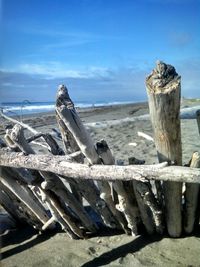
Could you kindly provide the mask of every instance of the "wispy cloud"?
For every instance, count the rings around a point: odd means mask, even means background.
[[[48,28],[50,27],[42,28],[41,29],[41,25],[38,26],[34,24],[30,25],[20,25],[20,27],[16,27],[15,25],[11,25],[17,32],[22,33],[28,35],[33,35],[34,38],[40,38],[41,42],[41,44],[45,49],[70,47],[74,46],[78,46],[90,43],[113,40],[119,40],[123,38],[123,40],[126,36],[107,34],[100,34],[96,32],[85,31],[79,30],[70,30],[65,26],[67,25],[59,25],[59,27],[54,25],[54,28]]]
[[[60,63],[61,62],[50,61],[52,62],[49,62],[38,64],[27,63],[21,64],[17,66],[14,68],[8,70],[5,69],[2,71],[7,72],[14,72],[27,74],[34,75],[40,75],[44,77],[46,79],[63,78],[86,78],[103,77],[105,78],[111,75],[110,70],[107,68],[95,66],[91,66],[87,68],[73,69],[72,69],[65,65]]]
[[[72,70],[57,62],[48,62],[48,64],[24,64],[13,70],[13,72],[9,71],[0,72],[1,78],[1,84],[0,89],[2,101],[9,101],[16,98],[20,101],[27,98],[33,101],[46,101],[55,99],[56,89],[59,84],[63,83],[68,87],[72,96],[75,101],[89,101],[93,102],[98,101],[137,101],[146,99],[145,78],[150,72],[154,65],[149,70],[149,65],[146,69],[139,67],[133,66],[117,68],[104,68],[96,66],[91,66],[87,68],[81,68]],[[186,97],[199,97],[200,71],[200,59],[191,59],[182,60],[175,65],[177,71],[182,77],[182,95]]]

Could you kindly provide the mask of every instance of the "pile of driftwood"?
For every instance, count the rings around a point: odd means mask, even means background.
[[[199,223],[200,203],[199,198],[200,168],[200,158],[198,152],[194,153],[188,166],[182,167],[181,135],[179,114],[180,110],[180,92],[181,86],[180,77],[172,66],[158,61],[156,67],[146,80],[146,84],[149,103],[150,114],[154,132],[154,140],[158,155],[159,164],[153,165],[143,165],[143,161],[130,158],[127,166],[115,166],[115,160],[105,140],[94,143],[79,117],[69,96],[67,89],[64,85],[59,86],[56,102],[56,116],[64,148],[59,147],[55,139],[49,134],[43,134],[38,132],[30,126],[1,114],[15,124],[11,129],[7,129],[5,137],[0,143],[0,203],[13,219],[20,223],[25,222],[42,231],[46,229],[55,227],[57,221],[71,238],[84,238],[91,234],[98,234],[100,223],[111,228],[123,230],[126,234],[138,235],[145,231],[149,234],[158,233],[167,233],[172,237],[179,237],[182,233],[191,234]],[[47,150],[46,155],[36,154],[33,148],[32,143],[44,146]],[[26,138],[24,133],[25,129],[32,133],[32,137]],[[90,207],[90,213],[84,204],[83,199],[87,202]],[[200,115],[198,111],[197,116],[198,125],[200,128]],[[99,217],[99,221],[95,220],[94,213]],[[183,182],[186,188],[183,194]]]

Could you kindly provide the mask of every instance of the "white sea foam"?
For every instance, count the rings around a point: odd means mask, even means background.
[[[53,110],[55,107],[55,105],[32,105],[28,106],[10,106],[12,107],[7,106],[3,107],[8,111],[13,111],[11,112],[17,111],[21,111],[21,110],[25,111],[28,110],[26,111],[37,110]]]
[[[8,103],[2,104],[0,105],[3,109],[5,113],[9,113],[9,112],[17,115],[22,114],[29,114],[33,113],[46,112],[55,110],[55,104],[46,102],[42,103],[43,102],[33,103],[26,103],[20,102],[22,103]],[[87,103],[79,102],[75,103],[75,107],[82,108],[98,107],[107,106],[117,105],[124,104],[129,104],[134,102],[123,101],[125,102],[111,102],[105,103],[107,102],[91,103]]]

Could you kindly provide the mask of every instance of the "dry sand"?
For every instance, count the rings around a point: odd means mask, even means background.
[[[80,266],[148,266],[200,266],[200,258],[199,254],[200,242],[200,232],[190,237],[183,237],[178,239],[142,236],[134,237],[118,233],[113,233],[109,230],[100,232],[98,237],[93,237],[87,240],[70,240],[64,232],[52,232],[39,235],[28,227],[17,231],[11,231],[6,235],[2,236],[2,266],[10,267],[17,266],[73,266],[71,267]],[[101,127],[101,122],[109,120],[117,120],[129,117],[136,117],[148,113],[148,109],[147,104],[143,103],[138,104],[89,109],[84,111],[79,110],[81,118],[85,123],[98,122],[95,127],[87,126],[94,140],[97,141],[103,138],[107,141],[116,159],[121,160],[127,163],[129,157],[134,156],[140,159],[144,159],[147,164],[157,163],[156,152],[153,142],[147,140],[138,136],[137,131],[143,132],[152,136],[152,128],[149,120],[143,120],[129,121],[118,124]],[[200,151],[200,139],[196,122],[194,119],[181,121],[183,153],[183,162],[187,164],[193,151]],[[51,132],[52,128],[56,128],[55,119],[53,114],[42,114],[24,118],[24,121],[29,123],[39,131],[46,132]],[[196,104],[196,102],[183,100],[182,106],[191,106]],[[1,120],[0,135],[4,132],[5,121]],[[39,152],[43,154],[43,149],[39,148]]]

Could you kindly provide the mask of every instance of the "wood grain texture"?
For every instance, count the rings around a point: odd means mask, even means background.
[[[158,61],[156,67],[150,75],[146,79],[146,85],[149,103],[150,115],[154,133],[154,139],[157,151],[159,162],[167,161],[177,165],[182,165],[181,129],[180,126],[180,117],[179,119],[180,108],[181,78],[176,72],[174,67]],[[163,186],[166,212],[167,228],[170,236],[175,237],[180,237],[182,230],[182,216],[181,212],[182,188],[182,183],[163,182]]]

